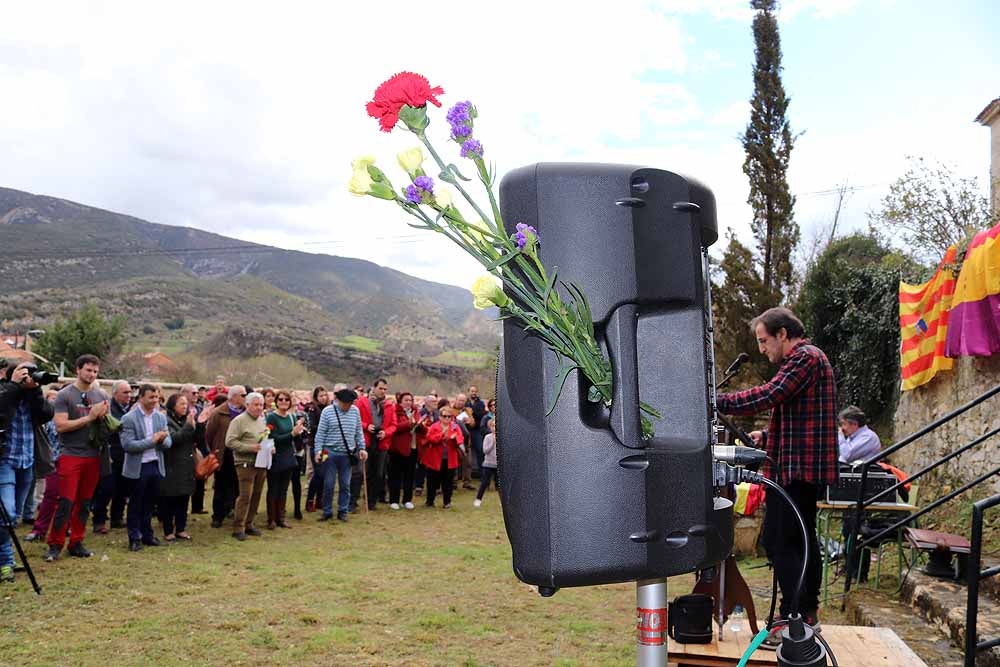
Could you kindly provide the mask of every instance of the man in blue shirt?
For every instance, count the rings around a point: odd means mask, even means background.
[[[15,527],[33,478],[34,456],[34,432],[36,427],[41,426],[52,419],[54,413],[53,408],[44,398],[41,389],[31,376],[31,372],[37,368],[32,362],[26,362],[19,365],[9,365],[6,370],[5,378],[0,384],[0,500],[12,522],[12,526],[0,526],[0,582],[14,581],[13,567],[14,557],[9,530]]]
[[[849,406],[840,412],[838,417],[840,429],[838,433],[839,455],[840,462],[849,463],[866,459],[878,453],[882,447],[878,435],[867,426],[867,419],[865,413],[856,406]]]

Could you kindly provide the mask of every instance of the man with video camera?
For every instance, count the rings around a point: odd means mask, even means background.
[[[17,524],[20,512],[33,479],[35,431],[53,418],[53,408],[45,399],[41,389],[41,384],[55,380],[54,374],[40,372],[32,362],[25,362],[18,365],[9,364],[0,385],[0,499],[6,511],[4,516],[12,522],[10,526],[0,525],[0,582],[10,582],[14,580],[13,568],[14,558],[10,532]]]

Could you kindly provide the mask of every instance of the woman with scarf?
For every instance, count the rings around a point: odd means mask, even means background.
[[[292,409],[292,397],[289,391],[280,388],[275,394],[275,410],[266,415],[266,424],[275,445],[271,466],[267,474],[267,504],[268,528],[272,530],[277,527],[292,528],[285,520],[287,494],[292,475],[297,473],[298,461],[296,456],[294,440],[303,434],[306,428],[304,417],[298,417]]]
[[[325,387],[321,385],[314,388],[312,395],[312,401],[305,411],[309,425],[309,445],[305,456],[312,470],[307,489],[306,512],[315,512],[322,498],[324,481],[320,465],[316,464],[311,454],[323,409],[329,405],[330,401],[329,393]]]
[[[187,398],[183,395],[174,393],[166,401],[167,424],[172,444],[171,448],[163,451],[165,476],[159,483],[158,511],[166,542],[171,543],[178,539],[185,540],[192,539],[186,528],[189,500],[195,489],[195,472],[194,449],[198,429],[204,429],[204,423],[197,423],[194,411],[189,411]]]
[[[409,392],[401,392],[396,395],[395,412],[396,429],[390,437],[388,475],[390,510],[400,510],[400,492],[402,488],[403,506],[409,510],[414,509],[413,494],[414,473],[417,460],[417,436],[415,431],[418,421],[418,414],[413,405],[413,395]]]
[[[426,417],[418,424],[417,433],[424,435],[419,445],[420,461],[427,469],[427,486],[425,503],[426,507],[433,507],[438,487],[442,489],[445,510],[450,508],[453,486],[452,481],[459,466],[459,454],[464,442],[462,432],[455,420],[456,409],[449,404],[444,404],[440,409],[438,422],[431,424]]]

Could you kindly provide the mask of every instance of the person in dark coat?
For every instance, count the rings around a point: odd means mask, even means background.
[[[194,412],[188,410],[188,400],[183,394],[172,394],[166,402],[168,430],[173,444],[171,448],[164,451],[165,478],[159,484],[160,495],[158,503],[159,516],[167,542],[173,542],[177,539],[188,540],[192,539],[186,528],[189,500],[195,489],[195,468],[194,449],[199,429],[204,431],[204,422],[197,424]]]

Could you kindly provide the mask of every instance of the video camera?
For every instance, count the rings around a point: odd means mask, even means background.
[[[39,370],[37,366],[33,364],[23,366],[28,372],[28,377],[21,381],[23,382],[29,378],[34,381],[37,385],[42,386],[54,383],[59,380],[58,374],[52,372]]]

